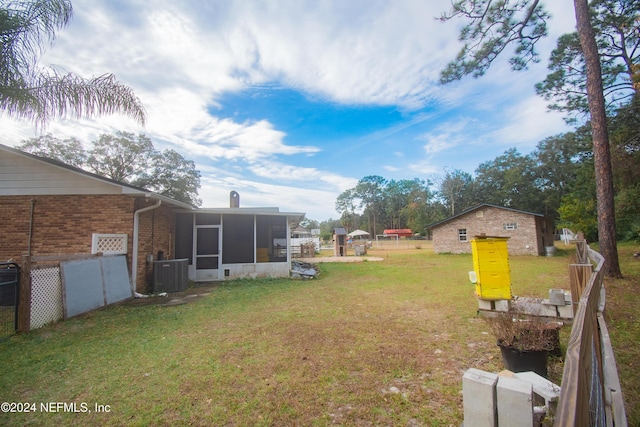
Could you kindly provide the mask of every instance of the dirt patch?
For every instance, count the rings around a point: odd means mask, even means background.
[[[335,256],[331,257],[324,257],[302,258],[298,259],[303,262],[310,263],[339,262],[350,262],[354,263],[368,261],[372,261],[376,262],[385,260],[379,257],[368,257],[356,256],[343,256],[341,257]]]
[[[179,292],[158,294],[157,295],[149,294],[142,298],[136,298],[123,302],[123,305],[136,306],[161,305],[167,306],[180,305],[195,301],[207,296],[219,285],[217,284],[209,283],[190,288],[184,291]]]

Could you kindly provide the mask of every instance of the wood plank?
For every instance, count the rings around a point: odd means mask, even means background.
[[[593,266],[590,264],[569,264],[569,278],[572,301],[573,308],[575,317],[578,307],[578,303],[588,283],[593,271]]]
[[[598,304],[602,282],[599,274],[593,274],[593,268],[591,264],[573,264],[575,268],[570,269],[570,279],[572,287],[572,301],[576,298],[573,294],[574,290],[579,297],[570,338],[568,343],[562,380],[562,387],[555,426],[578,426],[591,425],[589,401],[590,391],[590,378],[593,367],[591,362],[593,349],[594,337],[597,333],[597,328],[594,321],[597,314]],[[603,258],[587,247],[587,254],[594,259],[599,270],[602,266]]]
[[[585,264],[589,263],[588,245],[587,244],[585,240],[580,240],[576,241],[576,255],[577,263],[580,264]]]
[[[608,398],[606,402],[613,420],[606,420],[617,427],[627,427],[627,421],[620,381],[618,376],[617,367],[609,334],[603,315],[600,312],[597,317],[599,326],[603,352],[604,379],[605,397]]]

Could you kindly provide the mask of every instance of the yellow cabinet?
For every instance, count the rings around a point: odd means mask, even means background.
[[[473,266],[476,278],[476,293],[479,298],[487,300],[510,300],[512,297],[511,290],[510,273],[507,242],[508,238],[502,237],[490,237],[478,236],[471,239],[471,244],[473,259]]]

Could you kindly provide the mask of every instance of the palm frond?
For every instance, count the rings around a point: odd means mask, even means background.
[[[83,117],[93,117],[106,114],[121,113],[130,117],[144,125],[146,116],[144,107],[131,88],[118,82],[113,74],[107,74],[88,80],[71,73],[61,76],[54,72],[43,72],[35,77],[31,84],[17,87],[0,87],[0,108],[6,111],[10,115],[35,122],[37,126],[42,127],[53,118],[71,117],[77,119]]]
[[[34,121],[38,127],[44,127],[52,118],[70,116],[74,118],[99,116],[105,114],[122,113],[133,118],[144,126],[146,113],[142,104],[135,95],[132,89],[118,82],[112,74],[107,74],[91,79],[84,79],[74,74],[61,75],[52,70],[40,69],[37,63],[46,45],[53,42],[56,31],[67,25],[72,16],[72,6],[68,0],[1,0],[0,5],[0,110],[16,117]]]
[[[66,26],[72,17],[72,4],[67,0],[36,0],[34,1],[14,1],[4,2],[0,10],[0,38],[3,68],[8,68],[21,75],[28,74],[30,70],[34,68],[38,58],[42,54],[45,44],[51,44],[54,40],[56,31]]]

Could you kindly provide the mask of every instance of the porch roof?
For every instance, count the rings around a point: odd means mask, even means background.
[[[240,215],[252,215],[275,216],[285,216],[292,221],[299,221],[304,217],[305,213],[299,212],[282,212],[276,207],[245,207],[241,208],[196,208],[188,210],[182,210],[181,213],[208,214],[218,214],[227,215],[231,214]]]

